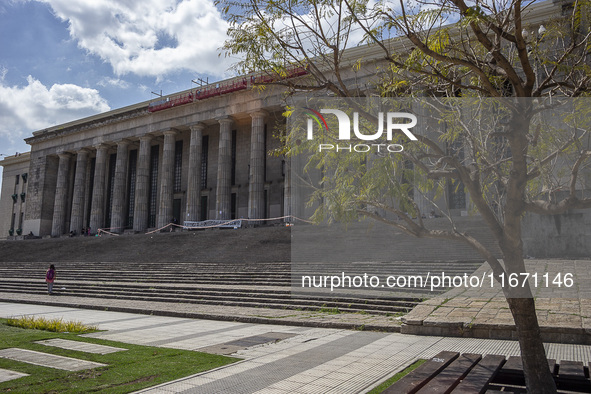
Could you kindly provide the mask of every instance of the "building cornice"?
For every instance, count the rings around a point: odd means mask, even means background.
[[[33,136],[25,139],[26,143],[30,145],[63,136],[124,121],[135,118],[146,116],[151,114],[148,110],[151,100],[143,102],[80,119],[33,132]],[[558,1],[549,0],[544,2],[530,5],[523,11],[524,27],[538,26],[555,18],[559,15],[562,3]],[[359,46],[345,49],[340,66],[345,66],[356,63],[360,60],[367,64],[384,60],[384,49],[377,45],[364,44]],[[384,41],[383,45],[392,53],[407,51],[412,45],[405,37],[395,37]],[[249,74],[244,76],[232,77],[212,84],[223,84],[253,76],[255,74]],[[195,88],[160,97],[159,100],[172,98],[179,95],[191,93]],[[450,28],[453,35],[454,26],[450,25],[443,28]]]
[[[5,157],[1,162],[0,160],[0,166],[4,166],[2,167],[18,164],[28,163],[30,160],[30,152],[26,152],[24,153],[20,153],[16,155],[10,156]]]

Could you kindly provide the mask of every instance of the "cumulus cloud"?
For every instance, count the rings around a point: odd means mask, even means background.
[[[32,76],[28,76],[26,86],[7,86],[2,78],[0,82],[0,136],[6,138],[10,141],[15,141],[29,136],[30,132],[110,110],[106,100],[102,98],[97,90],[70,84],[55,84],[48,88]]]
[[[146,0],[142,1],[100,0],[36,0],[49,4],[57,17],[69,23],[69,31],[80,47],[108,62],[112,67],[116,75],[131,73],[141,76],[150,76],[161,77],[166,74],[181,70],[188,70],[222,77],[229,65],[226,59],[218,56],[218,48],[221,47],[226,36],[227,24],[211,0]]]

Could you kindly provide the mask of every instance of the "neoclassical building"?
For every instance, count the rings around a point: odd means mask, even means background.
[[[154,102],[145,102],[35,132],[26,141],[31,147],[31,153],[6,159],[1,163],[4,167],[1,213],[3,218],[1,237],[32,233],[36,236],[59,236],[89,228],[92,234],[100,228],[119,233],[126,231],[144,232],[148,229],[163,227],[172,221],[179,223],[212,219],[222,220],[239,218],[262,219],[282,216],[284,212],[285,168],[283,158],[267,154],[279,144],[270,131],[282,119],[278,96],[272,93],[259,94],[249,88],[250,82],[242,78],[225,81],[201,90],[196,89],[169,96]]]
[[[0,164],[4,167],[0,200],[0,238],[28,235],[56,237],[73,232],[79,235],[84,228],[95,234],[99,228],[115,233],[140,232],[164,227],[172,221],[182,224],[187,221],[280,218],[290,213],[289,207],[291,203],[288,168],[283,157],[269,153],[281,143],[273,134],[278,124],[284,123],[283,89],[269,85],[263,90],[251,88],[257,83],[267,84],[272,77],[263,74],[227,80],[114,110],[34,132],[26,141],[31,147],[30,153],[5,158]],[[375,47],[362,46],[348,49],[345,55],[354,64],[361,58],[365,62],[355,71],[350,70],[344,73],[354,92],[373,93],[376,71],[384,61],[382,49]],[[559,6],[550,1],[539,4],[528,16],[528,22],[535,26],[556,15]],[[461,190],[450,195],[447,208],[457,211],[458,216],[468,209],[469,197]],[[307,70],[293,67],[284,78],[304,78]],[[388,41],[394,51],[404,50],[400,40]]]

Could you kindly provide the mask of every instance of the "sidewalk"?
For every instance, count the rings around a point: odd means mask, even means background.
[[[0,292],[0,302],[12,302],[63,307],[75,307],[79,308],[165,316],[183,317],[249,323],[344,329],[383,331],[390,332],[399,332],[401,323],[400,317],[355,313],[341,313],[306,311],[299,310],[225,306],[185,303],[162,302],[67,296],[54,296]],[[60,294],[58,289],[55,294]]]
[[[516,341],[436,337],[346,330],[213,321],[173,317],[153,316],[107,311],[95,311],[73,308],[14,303],[0,303],[0,313],[2,317],[26,315],[41,315],[68,320],[78,320],[88,324],[96,324],[104,331],[87,335],[92,337],[131,343],[191,350],[220,349],[254,336],[263,337],[272,333],[283,334],[284,340],[242,347],[231,354],[244,360],[235,364],[163,384],[143,391],[151,393],[175,393],[179,392],[202,393],[222,392],[229,393],[364,393],[419,358],[429,358],[443,350],[484,354],[519,355],[519,349]],[[560,360],[591,362],[591,345],[546,344],[548,357]]]

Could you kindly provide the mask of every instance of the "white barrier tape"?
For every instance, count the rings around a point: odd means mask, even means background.
[[[271,221],[284,219],[289,218],[312,224],[313,222],[290,215],[285,216],[272,218],[262,219],[237,219],[229,220],[226,222],[214,225],[209,226],[197,227],[189,227],[172,223],[168,223],[168,224],[160,228],[145,233],[146,235],[155,233],[160,231],[170,226],[174,226],[179,227],[190,230],[193,229],[202,229],[215,228],[223,226],[239,220],[247,222],[250,221],[254,221],[258,222],[265,221]],[[100,229],[99,227],[97,234],[98,236],[102,232],[109,235],[119,236],[120,234],[113,233],[105,230],[115,229],[117,228],[112,228]]]

